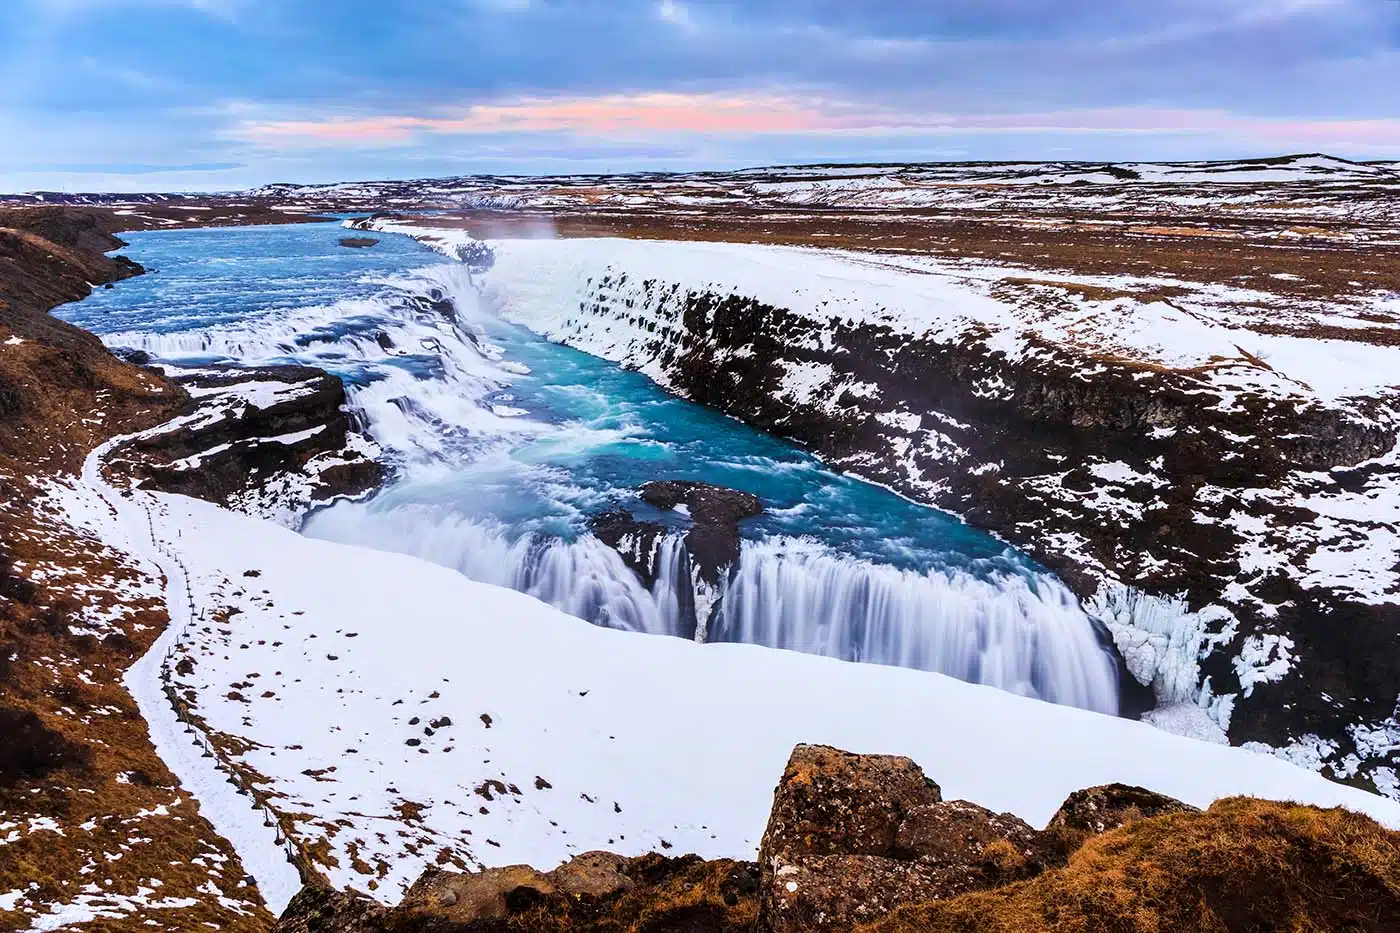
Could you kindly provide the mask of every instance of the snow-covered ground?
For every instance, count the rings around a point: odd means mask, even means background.
[[[391,901],[441,854],[463,865],[532,864],[546,868],[586,849],[694,851],[706,856],[753,857],[766,821],[773,786],[794,743],[807,741],[913,757],[950,795],[1043,823],[1071,790],[1112,781],[1140,784],[1202,806],[1223,795],[1246,794],[1354,808],[1400,828],[1400,804],[1333,783],[1272,757],[1183,739],[1137,723],[1030,700],[936,675],[732,644],[709,645],[594,627],[513,591],[486,585],[414,558],[305,538],[274,524],[183,497],[144,493],[106,495],[90,470],[69,501],[78,521],[98,527],[107,541],[152,559],[178,552],[182,568],[165,566],[174,611],[186,567],[195,624],[182,630],[180,611],[169,640],[194,669],[174,679],[210,728],[231,738],[304,843],[327,846],[322,862],[332,880]],[[206,795],[229,792],[196,745],[174,740],[159,747],[222,833],[234,841],[276,910],[289,882],[267,856],[280,857],[257,811]],[[128,683],[160,732],[158,665],[148,660],[133,670]]]
[[[445,208],[548,211],[644,208],[663,211],[724,210],[739,204],[773,209],[848,208],[894,211],[971,208],[1041,215],[1053,211],[1163,215],[1187,208],[1226,216],[1348,218],[1394,222],[1397,214],[1384,197],[1400,183],[1395,164],[1359,163],[1323,155],[1304,155],[1274,159],[1218,162],[1144,163],[1030,162],[762,167],[732,172],[527,177],[477,176],[409,181],[356,182],[306,186],[275,184],[248,192],[246,196],[274,201],[284,210],[328,209],[363,210]],[[1336,191],[1358,192],[1367,205],[1326,197]]]
[[[889,326],[902,333],[951,341],[975,329],[990,332],[992,348],[1018,360],[1035,351],[1035,340],[1082,350],[1087,362],[1113,359],[1199,372],[1203,387],[1328,401],[1400,387],[1400,347],[1253,332],[1250,323],[1295,318],[1298,325],[1357,328],[1369,323],[1361,314],[1387,310],[1394,298],[1382,293],[1360,307],[1317,299],[1285,309],[1270,295],[1244,288],[1206,287],[1171,279],[1049,273],[1029,279],[1025,270],[934,258],[732,243],[591,238],[558,240],[514,239],[493,242],[497,260],[485,283],[499,295],[506,314],[555,339],[576,338],[578,309],[602,276],[627,277],[619,289],[641,309],[651,292],[671,287],[754,299],[814,319]],[[618,322],[586,334],[591,341],[579,348],[611,360],[635,358],[637,343],[653,336],[644,326]],[[374,221],[374,229],[413,234],[447,252],[463,241],[463,231],[416,227],[401,223]],[[1166,287],[1186,288],[1195,294],[1171,299],[1153,291]],[[1055,293],[1055,303],[1026,300],[1046,292]],[[1010,296],[998,286],[1034,293]],[[816,380],[822,391],[845,389]]]

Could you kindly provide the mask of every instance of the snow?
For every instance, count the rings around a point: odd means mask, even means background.
[[[4,341],[3,342],[3,346],[18,346],[24,343],[24,339],[16,335],[13,335]]]
[[[1240,653],[1235,660],[1234,667],[1245,697],[1251,697],[1255,684],[1276,682],[1282,679],[1292,667],[1295,659],[1292,653],[1294,641],[1287,636],[1269,635],[1253,635],[1245,639]]]
[[[231,839],[275,910],[296,883],[260,819],[179,733],[159,688],[159,659],[175,644],[196,669],[185,679],[211,728],[251,742],[241,761],[267,777],[282,812],[310,814],[296,828],[304,842],[324,839],[340,863],[331,879],[393,902],[442,848],[471,865],[531,864],[546,868],[589,848],[639,853],[662,845],[707,856],[753,857],[771,805],[771,790],[794,743],[807,742],[914,757],[947,793],[1043,825],[1069,792],[1113,780],[1143,785],[1198,805],[1239,793],[1355,808],[1400,827],[1400,805],[1320,778],[1278,759],[1180,738],[1138,723],[1039,702],[936,675],[733,644],[705,644],[594,627],[513,591],[482,584],[414,558],[317,540],[194,499],[134,491],[130,497],[98,493],[119,512],[105,536],[160,563],[170,582],[175,623],[128,676],[160,751],[222,834]],[[220,627],[184,626],[184,566],[197,615],[236,607]],[[149,544],[148,509],[157,540],[180,548],[180,565]],[[91,469],[83,475],[89,491],[103,489]],[[230,683],[256,683],[231,700]]]
[[[618,307],[648,307],[671,293],[647,283],[753,299],[823,323],[832,318],[890,326],[916,336],[948,341],[986,331],[990,346],[1016,359],[1032,351],[1032,336],[1084,350],[1087,361],[1107,355],[1186,370],[1222,393],[1247,391],[1332,401],[1400,386],[1400,347],[1259,333],[1243,329],[1235,306],[1270,301],[1267,294],[1239,288],[1193,286],[1193,297],[1167,301],[1135,291],[1155,285],[1191,286],[1177,281],[1049,274],[1028,281],[1023,270],[983,263],[958,263],[928,256],[880,255],[814,248],[726,243],[595,238],[500,240],[492,243],[497,263],[483,278],[504,314],[538,332],[617,362],[636,355],[656,335],[618,315],[608,315],[606,325],[575,313],[598,298],[601,278],[611,275]],[[1063,288],[1063,310],[1051,314],[996,297],[994,287],[1009,282],[1034,291]],[[788,366],[784,388],[802,400],[821,390],[840,395],[820,365]],[[465,232],[374,220],[373,229],[410,234],[451,253]],[[1320,324],[1355,327],[1355,318],[1325,304],[1303,310]],[[1075,289],[1086,285],[1129,296],[1106,301],[1084,299]]]

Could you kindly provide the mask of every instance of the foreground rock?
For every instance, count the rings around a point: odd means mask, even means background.
[[[819,933],[823,931],[1113,931],[1394,930],[1400,914],[1400,836],[1355,813],[1240,798],[1224,799],[1205,812],[1142,788],[1113,784],[1071,794],[1044,831],[964,801],[943,801],[939,787],[907,758],[852,754],[823,746],[797,746],[779,783],[758,863],[587,853],[548,873],[517,865],[469,874],[429,870],[392,910],[356,895],[309,887],[292,901],[277,933],[380,933],[427,930],[730,933]]]
[[[950,897],[1032,876],[1054,861],[1054,851],[1045,837],[1011,814],[996,814],[964,801],[943,801],[939,787],[913,762],[905,758],[854,755],[824,746],[797,746],[776,790],[774,805],[760,851],[760,927],[779,933],[818,930],[847,930],[878,919],[900,905]]]
[[[294,898],[277,927],[277,933],[410,933],[445,930],[479,933],[547,933],[571,931],[634,931],[638,933],[752,933],[756,910],[757,872],[754,864],[721,860],[706,862],[694,856],[671,858],[653,854],[630,859],[602,852],[583,854],[547,874],[521,865],[468,874],[431,870],[408,890],[401,905],[391,910],[360,896],[309,886]]]
[[[180,384],[194,399],[191,411],[160,430],[125,445],[109,462],[137,479],[142,487],[192,496],[293,524],[310,505],[335,497],[358,495],[377,487],[383,478],[383,468],[371,458],[376,448],[352,428],[341,379],[316,368],[296,366],[253,368],[217,368],[182,374]]]
[[[1299,930],[1334,931],[1392,931],[1400,928],[1400,836],[1357,814],[1234,797],[1217,803],[1204,813],[1178,813],[1144,820],[1087,841],[1064,866],[1029,881],[949,900],[904,907],[868,928],[868,933],[906,933],[947,930],[999,933],[1150,930],[1167,932]]]

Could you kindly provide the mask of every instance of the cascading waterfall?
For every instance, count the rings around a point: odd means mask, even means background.
[[[745,542],[738,566],[725,586],[710,640],[751,643],[860,661],[929,670],[1058,703],[1107,712],[1117,710],[1116,676],[1110,663],[1072,593],[1054,578],[1004,572],[987,578],[956,570],[929,570],[923,574],[841,556],[816,543],[786,539]]]
[[[930,562],[933,569],[910,569],[859,557],[782,528],[742,542],[739,561],[716,590],[697,580],[679,530],[659,537],[648,557],[653,585],[646,585],[617,552],[586,532],[586,519],[631,487],[614,473],[619,444],[649,445],[647,456],[674,457],[670,442],[647,437],[647,426],[609,412],[611,400],[589,380],[549,386],[559,410],[519,409],[514,393],[531,371],[489,341],[469,275],[458,265],[444,264],[381,279],[379,295],[262,314],[173,332],[130,328],[105,335],[108,344],[145,350],[160,359],[192,365],[216,360],[252,364],[296,362],[322,367],[345,377],[350,403],[398,468],[399,481],[368,503],[340,503],[311,517],[304,532],[318,537],[408,553],[454,569],[474,579],[520,590],[594,623],[636,632],[758,644],[852,660],[924,669],[1046,700],[1106,712],[1117,711],[1115,667],[1071,593],[1058,581],[1015,557]],[[823,509],[842,508],[841,491],[825,487],[796,507],[774,510],[774,521],[812,511],[811,528],[821,528]],[[784,469],[811,476],[815,466],[766,459],[750,454],[738,457],[753,476]],[[913,520],[916,526],[938,522],[932,512]]]
[[[501,525],[448,516],[424,506],[407,505],[382,511],[371,505],[331,508],[315,515],[305,530],[316,537],[407,553],[458,571],[473,580],[505,586],[527,593],[568,613],[600,625],[648,634],[671,635],[678,634],[674,546],[658,562],[663,571],[652,591],[628,568],[619,554],[591,535],[568,540],[527,533],[513,536]]]

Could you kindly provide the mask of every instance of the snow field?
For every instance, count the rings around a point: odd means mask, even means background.
[[[325,840],[337,862],[331,880],[392,902],[443,849],[466,865],[534,864],[545,869],[586,850],[697,852],[704,856],[753,857],[767,818],[773,787],[794,743],[820,741],[855,751],[909,755],[953,798],[966,798],[1042,826],[1071,790],[1112,781],[1140,784],[1201,806],[1225,795],[1247,794],[1353,808],[1400,827],[1400,804],[1325,780],[1274,757],[1183,739],[1142,724],[1034,701],[936,675],[732,644],[709,645],[597,628],[511,590],[476,583],[417,559],[316,540],[194,500],[159,495],[155,534],[181,549],[198,609],[225,622],[192,629],[187,650],[196,670],[181,680],[198,691],[198,707],[212,728],[251,743],[241,761],[267,777],[278,810],[298,816],[303,841]],[[252,811],[212,812],[222,832],[236,839]]]

